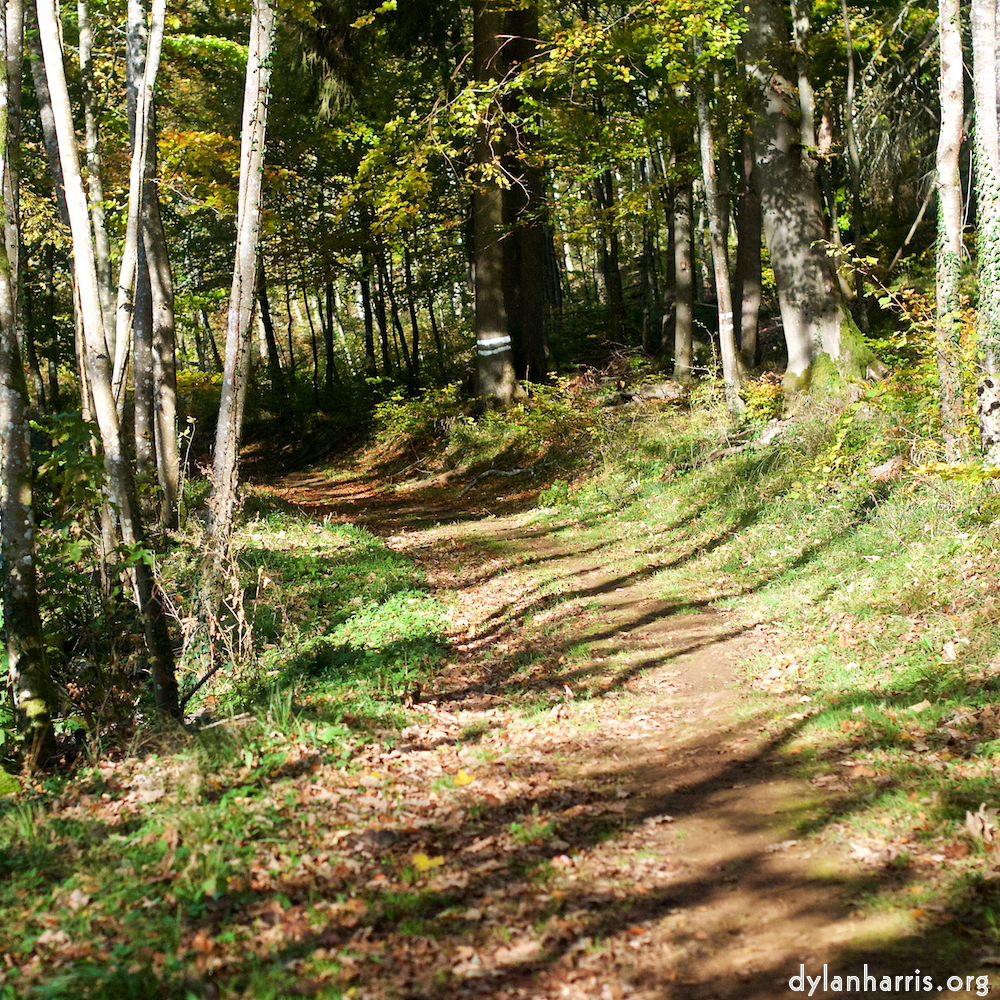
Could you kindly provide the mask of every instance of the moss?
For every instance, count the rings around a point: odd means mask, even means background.
[[[815,396],[842,398],[848,395],[850,383],[867,380],[871,376],[880,377],[886,372],[886,368],[869,346],[860,330],[849,317],[842,318],[840,333],[841,355],[839,361],[834,361],[827,352],[819,353],[808,370],[798,375],[786,372],[782,384],[786,399],[798,393],[808,392]]]
[[[842,320],[840,334],[841,346],[840,371],[847,380],[866,380],[871,372],[877,377],[881,377],[886,371],[885,365],[878,358],[867,343],[862,333],[851,319],[847,316]]]

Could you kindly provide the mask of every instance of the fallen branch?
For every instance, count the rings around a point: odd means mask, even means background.
[[[492,475],[503,477],[511,477],[526,473],[533,472],[535,465],[509,470],[505,470],[489,469],[477,476],[461,490],[457,497],[460,499],[475,487],[482,480]]]

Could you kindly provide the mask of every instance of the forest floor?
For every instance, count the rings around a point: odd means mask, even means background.
[[[984,967],[1000,960],[942,906],[926,902],[937,857],[931,849],[899,866],[842,823],[858,793],[850,782],[876,776],[853,758],[850,743],[826,748],[825,761],[804,765],[793,738],[813,709],[810,696],[758,682],[768,663],[780,662],[780,629],[675,593],[666,598],[658,576],[663,560],[634,564],[646,541],[605,521],[589,525],[518,510],[529,497],[486,482],[462,504],[451,491],[387,493],[360,475],[331,480],[313,475],[286,478],[275,492],[318,517],[362,523],[419,566],[450,611],[450,663],[422,692],[412,710],[421,715],[390,754],[371,749],[367,768],[395,790],[430,773],[445,777],[435,798],[438,833],[421,822],[375,821],[366,834],[370,857],[419,849],[418,902],[360,934],[358,965],[349,967],[359,997],[453,996],[765,1000],[785,995],[876,992],[897,997],[924,990],[983,997],[996,982]],[[887,889],[896,904],[871,905]],[[558,703],[539,714],[538,696]]]
[[[649,416],[625,410],[635,436],[600,438],[565,481],[475,474],[469,465],[416,482],[395,480],[368,457],[255,485],[237,541],[238,609],[255,631],[242,676],[220,677],[200,691],[184,730],[146,725],[115,741],[99,729],[67,772],[0,778],[0,1000],[343,1000],[557,999],[770,1000],[786,996],[990,996],[1000,967],[1000,654],[1000,551],[992,486],[944,482],[916,471],[895,487],[872,483],[865,456],[832,479],[805,422],[786,452],[733,445],[724,427],[667,409]],[[200,540],[192,529],[164,560],[161,573],[183,623]],[[180,678],[189,691],[201,669],[194,654]],[[862,449],[874,435],[859,423]]]

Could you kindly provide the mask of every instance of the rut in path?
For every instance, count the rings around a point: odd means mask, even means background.
[[[454,720],[472,728],[506,727],[510,742],[476,767],[477,783],[468,788],[480,832],[503,830],[512,808],[511,791],[554,822],[518,851],[518,864],[486,862],[480,875],[473,862],[490,854],[496,835],[473,837],[463,849],[476,877],[461,887],[471,925],[435,944],[436,979],[417,972],[357,995],[384,996],[738,998],[753,1000],[797,995],[788,982],[804,965],[807,976],[827,974],[827,994],[818,980],[813,996],[831,995],[836,976],[878,974],[876,992],[884,996],[910,996],[915,969],[943,986],[951,975],[983,972],[946,927],[906,937],[892,912],[859,911],[855,904],[896,874],[859,869],[835,836],[810,837],[850,804],[800,778],[781,749],[803,715],[793,709],[779,737],[767,735],[736,667],[759,646],[758,632],[717,611],[658,598],[654,571],[615,572],[615,543],[594,535],[553,530],[530,514],[487,517],[451,510],[447,504],[358,493],[356,483],[311,482],[302,490],[287,482],[285,495],[318,515],[364,522],[425,569],[430,583],[452,606],[453,660],[423,697],[432,721],[408,728],[400,754],[455,753],[454,762],[465,762]],[[517,722],[525,698],[548,698],[552,707],[540,717]],[[974,985],[947,996],[982,996]],[[584,687],[600,697],[575,698]]]

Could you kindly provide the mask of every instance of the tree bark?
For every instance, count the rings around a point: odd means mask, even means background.
[[[147,152],[140,218],[141,236],[149,283],[152,325],[151,347],[152,355],[152,391],[157,475],[161,493],[160,504],[160,525],[165,530],[176,529],[178,522],[178,494],[180,486],[180,463],[177,424],[176,355],[176,321],[173,282],[165,234],[160,212],[156,171],[156,114],[153,106],[148,117]]]
[[[270,76],[275,28],[275,0],[253,0],[242,124],[236,252],[228,315],[224,370],[213,469],[213,504],[208,539],[217,569],[227,551],[235,514],[238,480],[238,458],[244,404],[249,381],[251,324],[261,220],[263,172]]]
[[[11,124],[12,92],[20,89],[20,66],[16,57],[22,40],[16,25],[9,25],[0,17],[0,184],[4,229],[8,237],[0,248],[0,426],[4,429],[0,460],[0,563],[2,570],[4,624],[9,678],[17,730],[31,765],[41,756],[53,752],[55,745],[51,722],[57,704],[46,658],[37,598],[34,541],[34,517],[31,488],[32,472],[30,461],[27,388],[16,335],[16,290],[6,249],[12,234],[15,248],[19,242],[16,208],[16,175],[9,174],[10,160],[18,154],[18,134]]]
[[[503,192],[493,175],[501,161],[492,133],[497,109],[494,100],[485,119],[479,126],[474,151],[478,174],[473,195],[473,240],[475,303],[475,330],[477,346],[478,395],[486,406],[504,408],[512,402],[518,390],[514,368],[511,340],[504,298],[502,230],[503,226]],[[498,80],[504,5],[498,0],[474,0],[474,76],[487,87]]]
[[[360,280],[365,336],[365,376],[371,379],[377,375],[377,363],[374,342],[374,324],[372,311],[370,282],[367,276],[367,265],[363,257],[363,275]]]
[[[836,361],[850,362],[842,343],[842,327],[847,319],[836,287],[834,269],[823,248],[824,232],[820,196],[813,173],[805,166],[798,126],[799,107],[791,62],[785,12],[779,0],[749,0],[746,9],[749,28],[745,40],[748,75],[753,83],[754,133],[757,184],[761,200],[764,228],[777,285],[779,302],[788,351],[787,383],[791,389],[807,382],[814,361],[823,351]]]
[[[977,389],[977,406],[981,448],[988,465],[1000,465],[1000,379],[996,378],[1000,348],[1000,132],[997,115],[998,98],[996,49],[998,41],[996,0],[973,0],[971,7],[974,94],[975,98],[975,163],[977,211],[977,245],[979,269],[979,299],[978,336],[987,374]]]
[[[674,296],[674,358],[673,377],[679,381],[689,380],[692,374],[693,346],[694,284],[692,242],[692,184],[688,181],[677,183],[674,204],[674,269],[675,273]]]
[[[95,89],[93,77],[92,54],[93,41],[87,0],[77,0],[79,32],[79,54],[85,126],[85,159],[91,219],[94,233],[95,257],[102,302],[102,309],[109,352],[114,355],[113,301],[111,287],[110,242],[107,231],[104,207],[104,196]]]
[[[129,56],[134,93],[130,101],[135,111],[130,113],[132,146],[129,181],[129,192],[124,244],[120,264],[114,322],[114,345],[112,387],[120,413],[124,403],[124,389],[130,341],[129,333],[133,326],[133,313],[139,311],[135,301],[137,289],[140,285],[140,259],[145,255],[140,218],[143,208],[143,190],[148,174],[150,157],[155,155],[149,144],[155,145],[155,126],[151,129],[154,89],[162,48],[166,8],[165,0],[153,0],[151,26],[143,59],[142,46],[145,24],[145,15],[138,0],[131,0],[129,11],[130,25]]]
[[[852,225],[855,254],[860,259],[864,256],[864,214],[861,196],[861,161],[854,121],[855,71],[853,44],[847,0],[841,0],[841,8],[844,31],[847,62],[847,77],[844,110],[845,132],[850,170],[852,197]],[[869,325],[864,287],[864,274],[856,268],[854,272],[855,314],[861,330],[868,333]]]
[[[516,179],[505,193],[508,221],[512,228],[504,242],[509,245],[505,258],[505,279],[509,292],[506,303],[515,357],[516,376],[535,382],[545,381],[548,368],[548,347],[546,323],[545,208],[541,171],[533,160],[534,133],[523,125],[510,136],[509,170]],[[537,3],[527,3],[524,7],[510,11],[507,16],[505,52],[510,70],[530,77],[537,57],[539,26]],[[523,119],[523,99],[517,96],[511,109],[513,120]]]
[[[745,408],[739,394],[741,379],[734,335],[733,309],[726,244],[728,235],[718,187],[715,158],[715,144],[709,108],[707,76],[703,75],[695,82],[695,87],[702,171],[710,233],[711,249],[717,301],[720,347],[727,404],[731,413],[737,414]],[[695,58],[700,54],[700,40],[695,38]]]
[[[968,442],[962,420],[962,390],[960,369],[961,327],[959,290],[963,229],[963,198],[959,160],[963,133],[964,93],[960,0],[939,0],[939,32],[941,51],[940,95],[941,123],[937,148],[938,235],[936,255],[936,339],[939,382],[939,409],[946,460],[953,463],[968,456]]]
[[[418,322],[410,255],[408,247],[404,247],[404,268],[405,288],[412,335],[411,353],[413,362],[413,374],[415,382],[419,380],[420,370],[420,334]]]
[[[762,289],[762,264],[761,257],[762,225],[760,201],[753,182],[753,161],[752,134],[744,128],[741,138],[740,186],[737,205],[737,254],[734,287],[734,319],[737,325],[736,336],[744,366],[751,370],[756,367],[758,359],[758,320]]]
[[[257,278],[257,297],[260,310],[261,322],[263,326],[268,356],[268,367],[273,389],[283,392],[284,388],[282,372],[277,341],[270,309],[263,259],[258,263]]]
[[[38,0],[37,9],[41,42],[63,174],[72,240],[87,374],[100,433],[109,487],[117,510],[123,543],[133,549],[145,549],[145,538],[137,504],[133,478],[123,440],[113,393],[89,212],[81,174],[63,62],[59,30],[53,0]],[[174,672],[173,653],[163,611],[148,565],[140,558],[129,572],[144,628],[158,712],[173,716],[179,715],[178,693]]]

